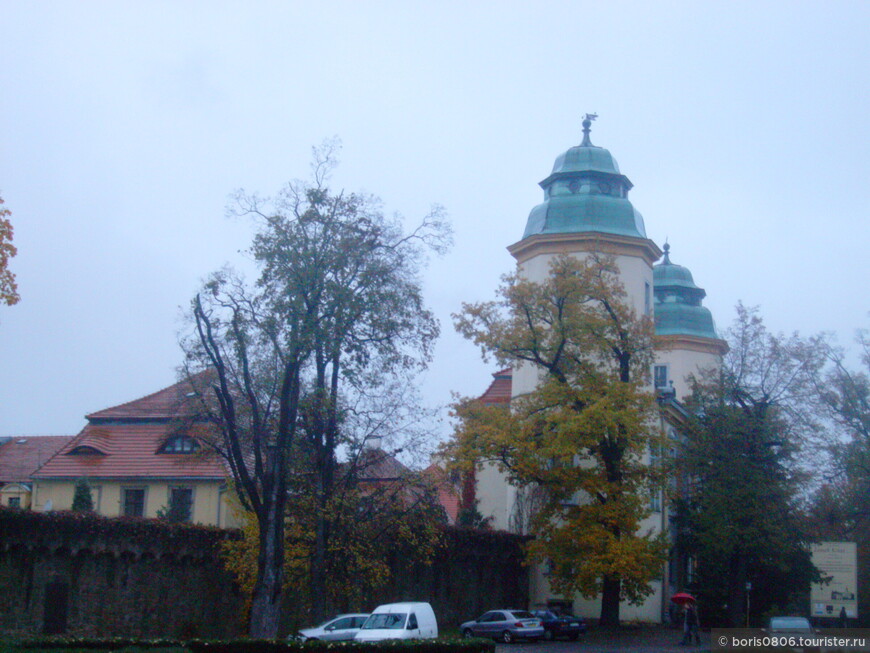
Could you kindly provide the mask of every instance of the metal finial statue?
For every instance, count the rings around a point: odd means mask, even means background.
[[[663,247],[664,255],[664,259],[663,263],[666,264],[670,264],[669,255],[670,246],[668,242],[667,243],[667,239]]]
[[[583,142],[581,143],[581,147],[591,147],[592,145],[590,138],[590,130],[591,124],[593,120],[597,119],[597,114],[591,114],[587,113],[584,117],[582,124],[583,128]]]

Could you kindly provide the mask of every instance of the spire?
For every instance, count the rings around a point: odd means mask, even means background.
[[[664,264],[670,265],[671,263],[669,258],[669,254],[670,246],[668,242],[667,243],[667,239],[663,247],[664,257],[663,265]]]
[[[593,120],[597,119],[597,114],[592,114],[586,113],[584,119],[582,123],[583,129],[583,140],[580,147],[593,147],[590,138],[590,130],[591,124]]]

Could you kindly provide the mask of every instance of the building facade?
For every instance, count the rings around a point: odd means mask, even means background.
[[[74,436],[19,436],[0,438],[0,506],[12,508],[27,509],[31,507],[33,488],[31,475],[53,456],[58,451],[72,440]]]
[[[96,513],[109,517],[123,516],[153,518],[173,510],[173,518],[206,525],[233,527],[239,523],[232,507],[235,503],[227,485],[227,470],[218,455],[189,435],[196,421],[189,402],[193,391],[189,383],[183,381],[142,398],[87,415],[88,425],[31,475],[33,487],[30,508],[37,511],[66,510],[71,509],[77,481],[87,479]]]

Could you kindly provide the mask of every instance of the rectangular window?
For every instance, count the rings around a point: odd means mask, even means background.
[[[661,453],[661,448],[659,444],[650,443],[648,451],[649,459],[649,465],[652,467],[656,467],[660,465]]]
[[[91,492],[94,509],[95,513],[102,514],[101,509],[102,487],[98,485],[91,485]]]
[[[129,517],[144,517],[145,499],[145,488],[130,488],[123,490],[123,515]]]
[[[20,497],[9,497],[8,502],[8,506],[11,508],[20,508],[21,506],[21,501]]]
[[[649,508],[651,512],[661,512],[662,508],[661,499],[661,493],[657,490],[653,490],[650,494],[650,501]]]
[[[656,389],[663,389],[668,387],[668,365],[654,365],[654,381]]]
[[[644,314],[648,316],[651,312],[651,288],[649,283],[645,281],[644,288]]]
[[[187,488],[175,487],[170,489],[169,504],[169,509],[173,516],[175,521],[183,521],[187,522],[192,520],[193,506],[193,488]]]

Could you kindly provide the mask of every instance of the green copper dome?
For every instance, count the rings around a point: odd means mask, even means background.
[[[693,291],[700,294],[699,300],[706,296],[705,291],[695,285],[691,272],[683,266],[672,264],[669,259],[669,251],[670,247],[666,242],[665,247],[665,259],[663,263],[654,267],[654,282],[657,287],[674,286]]]
[[[587,114],[583,124],[584,139],[580,145],[571,148],[557,158],[550,175],[540,183],[546,197],[543,203],[533,208],[529,216],[523,238],[539,234],[595,232],[642,238],[646,238],[643,218],[626,197],[632,185],[628,178],[621,174],[616,160],[607,149],[592,145],[589,136],[591,121],[596,116]]]
[[[665,242],[664,249],[664,262],[653,267],[653,273],[655,304],[654,305],[655,331],[657,335],[687,335],[715,339],[719,339],[710,311],[701,305],[702,299],[707,295],[703,289],[695,285],[691,272],[685,267],[671,263],[669,256],[670,245]]]
[[[620,175],[619,167],[615,159],[607,149],[590,145],[586,146],[574,146],[556,158],[552,173],[578,172],[593,171]]]

